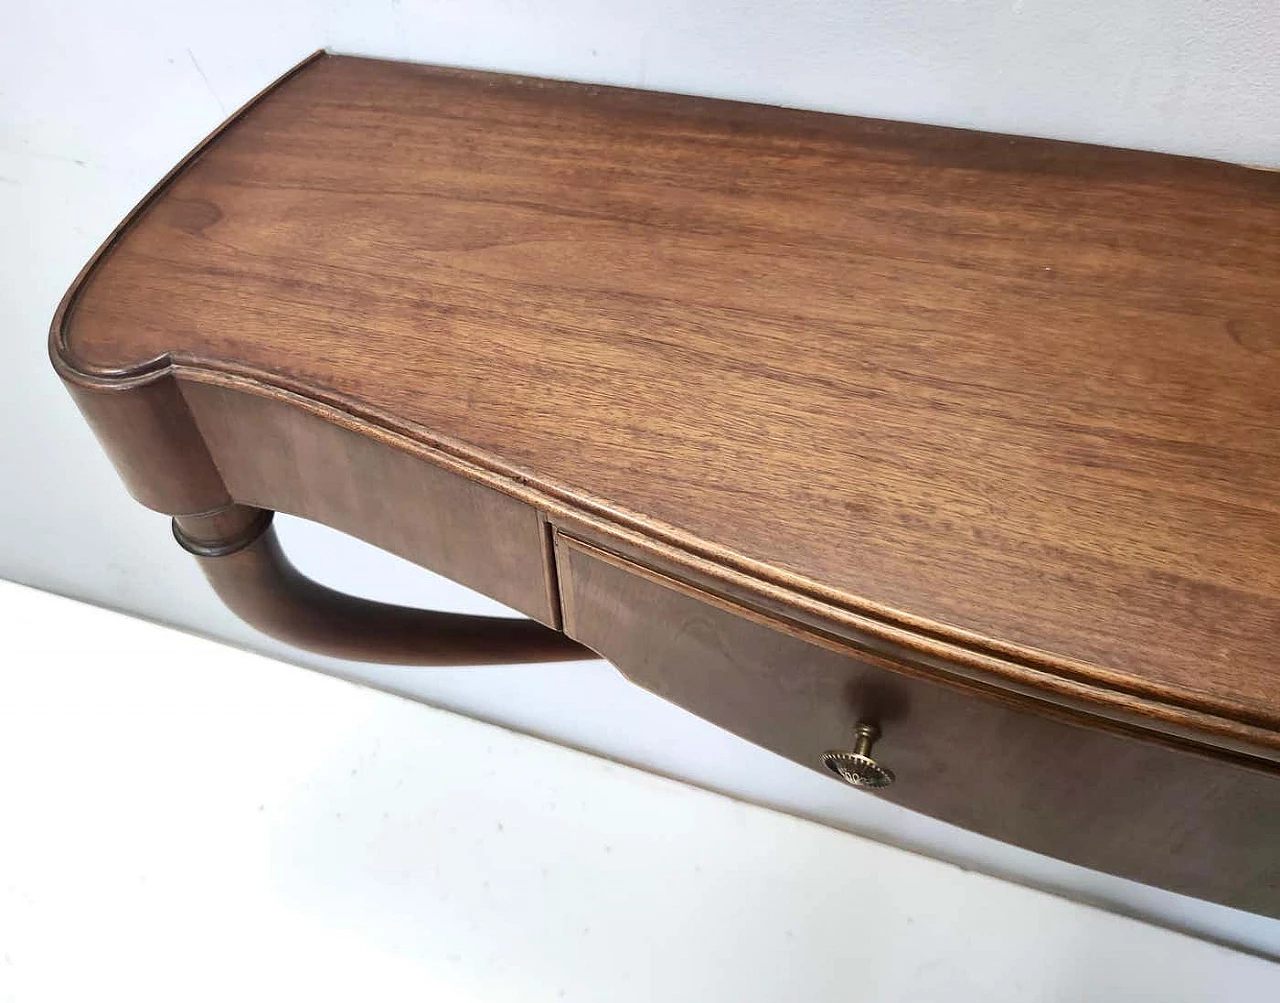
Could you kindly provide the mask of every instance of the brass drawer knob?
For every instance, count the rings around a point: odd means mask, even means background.
[[[854,729],[855,742],[853,750],[832,750],[825,753],[822,758],[825,766],[848,784],[861,788],[879,789],[887,787],[895,781],[894,773],[871,757],[872,746],[880,734],[879,728],[869,723],[858,723]]]

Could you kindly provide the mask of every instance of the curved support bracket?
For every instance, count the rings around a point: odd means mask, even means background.
[[[172,530],[179,544],[198,559],[204,574],[224,603],[247,624],[285,643],[330,657],[388,664],[461,666],[574,660],[599,657],[559,632],[528,619],[477,616],[429,611],[369,601],[332,590],[305,577],[287,560],[272,526],[272,511],[234,504],[206,515],[174,517]]]

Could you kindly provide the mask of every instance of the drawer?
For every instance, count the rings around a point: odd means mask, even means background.
[[[849,787],[849,797],[877,796],[958,826],[1083,866],[1267,915],[1280,916],[1280,777],[1266,767],[1220,758],[1118,730],[1047,704],[941,681],[858,652],[847,645],[694,587],[558,532],[555,545],[566,633],[605,657],[633,682],[758,745],[826,774],[823,752],[852,746],[851,728],[861,720],[876,724],[882,732],[872,754],[896,774],[896,783],[873,795]]]
[[[535,507],[443,467],[421,455],[364,431],[354,431],[298,405],[246,391],[186,381],[181,391],[229,494],[236,502],[305,517],[343,531],[470,587],[548,626],[558,626],[558,604],[552,584],[550,549],[544,522]]]

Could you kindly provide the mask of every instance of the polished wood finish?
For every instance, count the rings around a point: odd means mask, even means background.
[[[187,406],[177,380],[171,371],[107,380],[87,378],[55,360],[64,382],[131,493],[146,506],[167,513],[198,513],[228,506],[232,501]]]
[[[406,443],[364,435],[319,411],[243,389],[189,382],[184,396],[230,495],[240,503],[309,518],[351,534],[492,597],[549,627],[558,627],[558,597],[548,571],[548,542],[542,519],[534,506],[434,463],[427,462]]]
[[[205,516],[174,518],[174,530],[180,544],[196,556],[208,580],[227,607],[258,630],[294,645],[332,657],[390,664],[454,666],[549,661],[594,657],[594,653],[569,640],[564,634],[526,619],[451,614],[403,607],[360,599],[326,588],[298,572],[283,553],[270,522],[271,513],[242,505]]]
[[[831,605],[833,618],[848,614],[991,657],[991,673],[1044,669],[1117,693],[1279,729],[1274,649],[1280,633],[1280,341],[1280,175],[1183,158],[342,57],[321,57],[261,99],[165,188],[81,284],[55,334],[58,353],[82,373],[119,372],[157,358],[206,373],[231,373],[336,404],[375,427],[390,427],[553,498]]]
[[[994,691],[982,694],[902,671],[792,623],[765,616],[559,534],[556,547],[562,585],[566,633],[604,655],[631,680],[738,735],[820,771],[825,751],[852,747],[854,724],[867,721],[881,728],[874,755],[898,776],[879,796],[954,824],[1065,860],[1269,915],[1280,916],[1280,783],[1271,771],[1230,763],[1094,727]]]
[[[1263,911],[1275,910],[1274,809],[1280,774],[1280,501],[1280,175],[1191,159],[682,97],[318,54],[263,93],[175,169],[111,237],[65,297],[51,328],[51,357],[134,494],[216,550],[235,551],[241,509],[279,509],[333,525],[489,594],[553,629],[562,625],[633,677],[743,735],[813,766],[814,744],[859,711],[840,686],[867,678],[911,709],[877,747],[907,767],[891,796],[909,806],[1040,850]],[[207,562],[228,601],[264,628],[308,644],[298,613],[269,610],[285,568],[269,538]],[[1111,791],[1043,776],[1064,742],[1083,749],[1091,771],[1118,764]],[[941,750],[973,725],[994,730],[970,744],[972,769],[1007,784],[955,783]],[[1140,853],[1181,802],[1189,814],[1174,847]],[[338,601],[290,584],[310,610]],[[1091,812],[1134,835],[1105,835]],[[346,643],[352,619],[322,644]]]

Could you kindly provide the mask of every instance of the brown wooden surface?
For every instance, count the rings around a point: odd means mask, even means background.
[[[81,380],[61,368],[70,393],[128,488],[137,500],[156,510],[172,514],[204,512],[225,506],[232,501],[199,431],[193,421],[176,378],[169,372],[136,380],[122,380],[120,388]]]
[[[558,627],[559,602],[548,576],[544,526],[538,512],[527,503],[417,457],[277,399],[224,387],[187,383],[184,396],[229,492],[239,503],[312,519],[356,536],[494,598],[547,626]]]
[[[896,783],[874,795],[977,832],[1068,861],[1265,915],[1280,916],[1280,784],[1274,774],[1078,724],[999,694],[982,695],[877,666],[803,630],[797,630],[559,535],[556,543],[567,633],[603,654],[632,681],[762,746],[826,774],[820,758],[827,750],[852,748],[852,725],[863,720],[881,727],[873,756],[896,773]]]
[[[1272,754],[1280,745],[1280,499],[1280,176],[1201,161],[702,100],[325,56],[272,90],[162,189],[68,299],[53,329],[54,353],[68,378],[107,385],[112,375],[169,363],[184,389],[240,380],[331,407],[366,435],[390,434],[469,467],[467,475],[551,513],[579,514],[812,603],[877,631],[977,661],[994,678],[1050,674],[1157,718],[1188,709],[1220,718],[1204,726],[1207,739],[1244,727]]]
[[[616,533],[599,520],[555,514],[551,518],[554,529],[591,546],[626,558],[662,577],[689,584],[700,593],[713,595],[774,623],[786,622],[895,671],[952,682],[977,691],[991,690],[1032,699],[1048,712],[1088,718],[1100,727],[1151,733],[1163,740],[1204,749],[1207,734],[1214,738],[1209,748],[1280,772],[1280,748],[1276,747],[1275,731],[1101,687],[1040,668],[1001,665],[996,659],[903,630],[876,630],[877,623],[857,616],[832,617],[830,607],[784,588],[764,585],[749,575],[727,572],[709,560],[692,560],[675,548],[653,545],[637,534]]]

